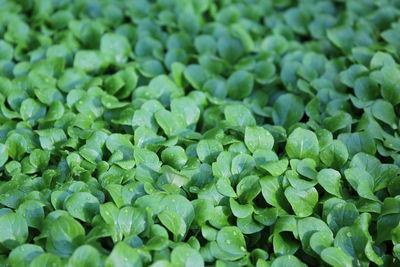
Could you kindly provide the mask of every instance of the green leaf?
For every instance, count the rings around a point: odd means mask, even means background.
[[[45,150],[53,150],[57,147],[59,146],[67,140],[67,137],[62,129],[47,129],[45,130],[40,130],[36,131],[39,136],[39,139],[41,147]]]
[[[354,83],[354,90],[355,96],[361,100],[372,100],[378,97],[380,93],[378,89],[378,84],[368,77],[361,77],[357,79],[356,79]]]
[[[371,243],[372,242],[368,242],[364,250],[365,254],[369,260],[370,260],[376,264],[379,265],[383,265],[384,263],[382,259],[375,251]]]
[[[335,247],[339,248],[344,252],[356,259],[361,260],[365,259],[364,249],[368,242],[368,238],[364,231],[360,227],[354,226],[356,227],[344,227],[340,229],[335,238],[334,243]]]
[[[327,222],[331,229],[335,232],[336,232],[343,227],[352,225],[354,221],[358,218],[359,214],[359,212],[356,207],[353,203],[341,203],[337,204],[332,208],[327,216]]]
[[[21,135],[17,133],[12,133],[7,139],[5,143],[9,157],[15,160],[20,160],[25,153],[28,149],[28,143],[26,139]]]
[[[161,164],[160,162],[157,154],[149,150],[144,149],[140,148],[134,148],[134,157],[135,161],[138,166],[145,166],[150,168],[154,170],[158,170]]]
[[[78,192],[72,194],[66,198],[64,204],[69,213],[75,218],[79,219],[85,222],[90,222],[95,215],[99,213],[99,203],[98,199],[91,194],[87,192]]]
[[[213,173],[216,177],[229,177],[232,175],[231,170],[231,165],[233,157],[232,153],[226,151],[222,151],[217,158],[216,163],[215,161],[212,165],[212,169]]]
[[[333,140],[330,144],[322,149],[320,153],[320,158],[321,160],[326,166],[331,167],[338,169],[342,167],[347,162],[349,155],[346,145],[342,142],[338,140]]]
[[[186,224],[187,225],[191,225],[195,216],[194,211],[194,209],[192,203],[186,198],[181,195],[177,194],[170,194],[172,195],[165,196],[162,201],[163,205],[163,209],[173,211],[181,216]]]
[[[204,262],[203,258],[200,253],[196,250],[192,248],[187,245],[181,245],[174,248],[171,254],[171,262],[174,264],[182,266],[187,266],[202,267],[204,266]]]
[[[237,197],[237,196],[234,190],[231,185],[231,181],[226,177],[219,177],[216,184],[216,188],[218,192],[224,196],[231,197]]]
[[[45,106],[31,98],[29,98],[24,101],[23,101],[21,105],[20,112],[22,119],[28,122],[33,125],[37,123],[35,122],[40,118],[44,117],[45,113],[46,115],[46,110]]]
[[[348,133],[340,134],[337,138],[345,144],[346,144],[349,154],[349,156],[352,156],[359,152],[364,152],[369,154],[374,155],[376,151],[376,145],[374,140],[368,133],[364,132],[358,132],[354,133]]]
[[[130,55],[131,49],[128,39],[125,36],[117,34],[112,33],[108,33],[104,35],[103,35],[100,42],[100,51],[106,55],[110,57],[111,60],[117,64],[121,64],[126,62],[129,55]]]
[[[322,231],[324,232],[315,232],[311,235],[310,240],[310,246],[313,251],[319,255],[320,255],[323,250],[332,246],[333,241],[333,237],[331,232],[326,232]]]
[[[286,256],[281,256],[277,258],[272,262],[271,267],[281,267],[288,266],[299,267],[303,267],[307,266],[307,265],[303,263],[296,257],[292,255],[284,255]]]
[[[316,163],[314,160],[307,158],[300,161],[296,164],[296,169],[298,173],[305,177],[309,179],[314,180],[317,178]],[[294,160],[291,161],[294,162]]]
[[[112,250],[110,255],[109,255],[105,261],[105,267],[121,266],[122,267],[139,267],[143,266],[142,263],[141,259],[139,255],[136,251],[136,250],[131,247],[125,243],[123,242],[118,242]]]
[[[321,233],[327,233],[329,237],[329,238],[326,239],[333,241],[333,233],[325,222],[319,219],[312,217],[307,217],[309,218],[305,218],[299,219],[297,225],[298,229],[298,233],[303,246],[304,250],[309,251],[310,251],[311,245],[311,238],[313,234],[318,232]]]
[[[286,210],[288,208],[287,201],[284,194],[284,190],[281,183],[281,179],[278,177],[267,176],[260,179],[261,189],[262,187],[262,193],[263,197],[267,203],[277,208],[285,209]]]
[[[118,220],[118,225],[125,236],[135,235],[139,234],[145,230],[147,224],[146,221],[147,219],[146,214],[143,209],[137,208],[133,208],[128,206],[123,208],[119,211]]]
[[[255,212],[254,219],[262,224],[266,226],[270,226],[274,224],[276,222],[278,214],[278,209],[274,208],[265,208],[267,209],[255,210]]]
[[[0,167],[1,167],[7,162],[8,158],[8,153],[6,145],[0,143]]]
[[[239,228],[232,226],[226,226],[228,227],[223,227],[217,234],[217,243],[219,247],[220,248],[224,251],[233,255],[238,256],[244,256],[246,251],[246,245],[244,237],[242,233]]]
[[[195,125],[198,121],[200,117],[200,110],[195,101],[188,97],[182,97],[180,98],[176,98],[171,101],[171,112],[183,118],[187,126]]]
[[[122,160],[129,160],[133,159],[134,155],[134,148],[131,142],[130,141],[128,136],[120,134],[112,134],[107,138],[106,142],[106,146],[108,150],[112,153],[117,152],[117,151],[122,152]]]
[[[315,186],[317,184],[315,180],[310,180],[306,179],[295,171],[291,170],[287,170],[284,177],[290,184],[293,187],[300,190],[305,190]]]
[[[166,110],[160,110],[155,113],[155,118],[158,124],[163,130],[165,134],[169,137],[178,135],[179,133],[183,132],[186,127],[186,124],[184,118]]]
[[[349,87],[353,87],[355,86],[355,82],[360,76],[367,75],[368,71],[368,70],[365,66],[356,64],[355,64],[353,65],[352,65],[347,69],[341,72],[340,73],[339,78],[340,76],[340,81],[344,84]]]
[[[332,43],[339,48],[346,52],[350,51],[353,45],[355,33],[351,27],[346,25],[345,25],[330,29],[327,32],[327,36]]]
[[[212,200],[198,199],[192,202],[194,208],[195,214],[195,223],[196,221],[198,225],[203,226],[205,225],[205,222],[212,218],[212,213],[213,205],[211,201]]]
[[[100,253],[93,247],[89,245],[83,245],[76,249],[72,255],[69,259],[67,267],[68,266],[69,266],[73,267],[83,265],[89,267],[95,267],[99,266],[101,260],[100,257]]]
[[[342,111],[338,111],[332,116],[328,117],[323,120],[323,124],[326,129],[332,132],[336,132],[343,129],[349,129],[352,123],[352,119],[351,115],[347,113]]]
[[[43,170],[46,168],[48,164],[50,159],[50,155],[49,151],[45,151],[37,149],[36,149],[32,151],[29,157],[29,161],[32,166],[39,170]]]
[[[341,197],[342,193],[342,189],[341,174],[337,171],[333,169],[323,169],[319,172],[318,173],[317,178],[318,182],[324,189],[327,192],[338,197]]]
[[[16,211],[17,213],[22,215],[26,220],[27,223],[29,227],[32,227],[37,229],[41,229],[44,220],[45,214],[43,207],[45,206],[44,204],[36,200],[25,200],[18,208]]]
[[[107,65],[108,62],[105,59],[98,51],[81,50],[76,53],[74,59],[73,65],[76,69],[89,73],[99,73],[103,71]]]
[[[232,104],[234,105],[230,105],[226,106],[224,110],[225,118],[227,122],[228,126],[233,127],[255,126],[256,122],[250,110],[244,106],[239,104]]]
[[[167,164],[168,164],[173,167],[179,169],[183,167],[186,163],[188,160],[188,158],[183,148],[179,146],[171,146],[173,147],[169,147],[162,151],[161,156],[162,161]]]
[[[394,255],[398,260],[400,257],[400,245],[398,244],[396,244],[393,249],[393,253]]]
[[[374,179],[369,173],[362,169],[358,168],[351,168],[346,170],[345,171],[345,176],[347,180],[350,184],[357,192],[361,197],[372,200],[377,200],[377,197],[373,194],[374,184]]]
[[[161,167],[161,168],[162,173],[164,174],[169,184],[172,184],[178,186],[176,187],[181,187],[189,182],[189,178],[186,176],[181,174],[172,168],[166,165],[165,165]]]
[[[245,130],[245,135],[244,140],[246,145],[251,152],[253,152],[259,149],[271,150],[273,148],[274,144],[274,139],[273,137],[268,131],[261,127],[255,126],[251,126],[253,127],[246,127]]]
[[[219,153],[223,151],[223,147],[219,141],[210,139],[211,140],[209,140],[204,139],[199,141],[196,148],[196,152],[200,160],[204,162],[209,163],[214,162],[217,157],[218,157]]]
[[[349,267],[353,266],[352,261],[352,257],[347,254],[344,252],[339,248],[333,247],[332,247],[324,249],[321,253],[321,258],[327,263],[333,266],[342,267]]]
[[[43,253],[33,259],[29,266],[32,267],[47,267],[60,266],[61,264],[61,259],[56,255],[49,253]]]
[[[260,165],[260,168],[267,170],[272,176],[279,176],[284,173],[287,169],[289,163],[288,159],[284,159],[286,158],[279,160],[266,163]]]
[[[396,232],[396,229],[395,229],[398,225],[397,221],[400,219],[400,215],[398,214],[392,214],[384,216],[383,216],[377,220],[377,242],[380,243],[387,240],[391,240],[394,236],[392,234]]]
[[[376,100],[372,106],[372,113],[375,118],[387,124],[393,128],[393,129],[397,129],[398,121],[397,117],[396,115],[392,104],[386,101],[382,100]]]
[[[375,71],[370,74],[370,78],[375,82],[381,85],[381,95],[385,100],[390,102],[395,105],[400,103],[400,98],[399,96],[400,88],[397,83],[399,79],[398,77],[399,71],[396,65],[390,64],[384,64],[383,68],[379,71]]]
[[[235,72],[229,77],[227,81],[228,91],[228,96],[233,99],[240,100],[250,95],[253,89],[254,85],[254,79],[253,75],[246,71],[240,70]]]
[[[162,211],[158,216],[159,219],[164,226],[170,231],[174,234],[174,239],[177,240],[183,238],[187,230],[187,226],[185,222],[181,216],[175,212],[173,211]]]
[[[254,158],[247,154],[239,154],[232,159],[231,172],[234,176],[235,175],[245,176],[251,172],[255,165],[255,161]]]
[[[248,203],[255,199],[261,191],[261,187],[259,183],[259,177],[255,175],[251,175],[245,177],[240,180],[236,187],[236,191],[239,197],[239,200],[243,203]]]
[[[285,196],[289,202],[296,215],[300,217],[306,217],[312,215],[315,207],[318,202],[318,194],[317,190],[313,187],[306,190],[299,190],[290,186],[284,190]]]
[[[292,94],[285,94],[280,96],[275,102],[273,106],[273,111],[272,116],[274,124],[282,126],[286,128],[300,121],[303,116],[305,108],[303,102],[302,98],[299,97]]]
[[[237,218],[243,218],[247,217],[251,215],[253,211],[253,207],[251,204],[247,204],[243,205],[240,204],[232,198],[230,198],[229,201],[232,212]]]
[[[14,50],[12,46],[8,43],[3,40],[1,40],[0,43],[0,60],[11,60],[13,57]]]
[[[227,61],[231,63],[233,63],[239,59],[242,55],[244,51],[243,45],[242,44],[239,39],[228,36],[223,36],[218,39],[218,52],[221,57]]]
[[[301,128],[296,128],[288,137],[285,149],[289,157],[294,158],[302,159],[306,158],[310,158],[318,161],[319,155],[319,143],[316,135],[312,131]]]
[[[72,218],[68,216],[60,216],[49,225],[47,242],[46,243],[46,249],[48,252],[56,254],[62,257],[67,257],[71,255],[75,249],[81,245],[84,241],[85,231],[81,224]]]
[[[3,229],[0,234],[0,244],[4,247],[10,249],[10,250],[16,247],[25,243],[28,237],[28,226],[25,219],[22,215],[14,213],[9,213],[0,216],[0,225]]]
[[[244,235],[245,234],[253,234],[261,231],[264,227],[264,225],[255,220],[254,220],[252,215],[250,215],[244,218],[238,218],[237,221],[237,225]]]
[[[307,33],[307,26],[309,22],[309,14],[303,10],[299,8],[291,8],[284,13],[284,18],[288,25],[288,26],[292,28],[294,32],[299,34],[303,34],[303,35]]]
[[[9,261],[11,266],[23,266],[27,265],[35,259],[35,258],[44,253],[44,250],[39,246],[31,244],[24,244],[19,246],[12,250],[9,256]]]
[[[194,88],[200,90],[204,84],[208,79],[210,75],[202,66],[196,64],[192,64],[187,67],[184,72],[184,76],[193,87]]]

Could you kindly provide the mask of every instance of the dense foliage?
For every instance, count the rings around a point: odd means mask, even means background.
[[[0,266],[136,267],[269,266],[275,267],[328,266],[400,266],[400,149],[399,126],[400,104],[400,1],[394,0],[116,0],[0,0]]]

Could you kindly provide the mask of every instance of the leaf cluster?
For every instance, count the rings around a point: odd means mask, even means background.
[[[54,266],[77,267],[151,266],[155,267],[252,266],[256,267],[305,266],[400,266],[400,77],[399,2],[394,0],[153,0],[23,0],[0,0],[0,267],[39,267]]]

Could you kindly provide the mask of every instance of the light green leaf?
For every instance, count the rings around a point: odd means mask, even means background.
[[[374,179],[369,173],[362,169],[358,168],[351,168],[346,170],[345,171],[345,175],[346,179],[350,184],[357,192],[361,197],[372,200],[377,200],[377,197],[373,194],[374,184]]]
[[[112,267],[116,266],[123,267],[143,267],[142,262],[139,255],[136,250],[131,247],[127,244],[123,242],[118,242],[112,250],[110,255],[109,255],[105,261],[105,267]]]
[[[327,263],[333,266],[342,267],[349,267],[353,266],[352,261],[352,257],[347,254],[344,252],[339,248],[333,247],[332,247],[324,249],[321,253],[321,258]]]
[[[394,109],[392,104],[386,101],[382,100],[376,100],[372,106],[372,113],[375,118],[387,124],[393,128],[393,129],[397,129],[398,121],[398,116],[396,116]]]
[[[100,254],[95,248],[89,245],[83,245],[76,249],[72,255],[69,259],[67,267],[78,267],[83,265],[86,267],[98,267],[101,261]]]
[[[349,155],[346,145],[342,142],[338,140],[333,140],[330,144],[322,149],[320,153],[320,158],[321,160],[326,166],[334,168],[341,168],[347,162]]]
[[[16,247],[25,243],[28,237],[28,226],[25,219],[22,215],[15,213],[9,213],[0,216],[0,225],[1,229],[3,229],[0,233],[0,244],[5,247],[9,249],[13,249]]]
[[[310,158],[318,161],[319,157],[319,143],[316,135],[312,131],[301,128],[297,128],[288,136],[287,143],[285,148],[288,155],[292,158],[304,159],[305,158]]]
[[[296,257],[292,255],[284,255],[286,256],[281,256],[277,258],[272,262],[271,267],[283,267],[287,266],[298,267],[306,267],[307,265],[303,263]]]
[[[329,193],[338,197],[341,197],[342,193],[342,189],[341,174],[337,171],[333,169],[322,169],[322,170],[318,172],[317,179],[318,182],[324,189],[326,191]]]
[[[90,222],[95,215],[99,213],[99,200],[91,194],[87,192],[78,192],[71,195],[65,200],[64,204],[69,213],[75,218],[79,219],[85,222]]]
[[[46,243],[46,250],[51,253],[56,254],[62,257],[67,257],[71,255],[75,249],[81,245],[84,241],[85,231],[82,225],[78,222],[72,218],[68,216],[60,216],[49,225],[47,242]]]
[[[274,144],[274,139],[273,137],[268,131],[261,127],[257,126],[253,126],[251,127],[246,127],[245,130],[245,135],[244,140],[246,145],[251,152],[253,152],[259,149],[271,150],[273,148]]]
[[[254,85],[254,79],[253,75],[246,71],[240,70],[235,72],[228,78],[227,84],[228,88],[228,96],[233,99],[240,100],[250,95],[253,89]]]
[[[129,55],[130,55],[131,49],[128,39],[125,36],[117,34],[112,33],[108,33],[104,35],[103,35],[101,39],[100,46],[100,51],[106,55],[110,57],[111,60],[117,64],[121,64],[126,62]]]
[[[181,216],[175,212],[170,210],[168,211],[164,211],[159,214],[158,217],[162,224],[170,231],[174,234],[174,239],[177,240],[182,239],[185,234],[187,230],[187,226],[185,222]]]
[[[229,105],[225,107],[224,112],[225,116],[228,126],[233,127],[255,126],[256,122],[250,110],[246,107],[240,104],[232,104],[234,105]]]
[[[300,121],[303,116],[305,108],[303,102],[302,98],[299,97],[292,94],[284,94],[279,97],[276,101],[273,106],[273,110],[272,117],[275,125],[279,125],[287,128],[295,123]]]
[[[40,246],[31,244],[24,244],[19,246],[12,250],[9,256],[9,261],[11,266],[25,266],[27,265],[44,252],[44,251]]]
[[[218,157],[219,153],[223,151],[223,147],[219,141],[211,139],[207,140],[208,139],[204,139],[199,141],[196,148],[196,152],[200,160],[207,163],[211,163],[214,162],[217,157]]]
[[[204,262],[203,258],[200,253],[196,250],[187,245],[181,245],[174,248],[171,254],[171,262],[174,264],[181,266],[185,266],[202,267],[204,266]]]
[[[244,256],[246,251],[246,245],[244,237],[242,233],[239,228],[232,226],[228,226],[223,228],[217,233],[217,243],[220,248],[224,251],[228,253],[232,254],[236,256]]]
[[[297,216],[302,217],[306,217],[312,215],[315,207],[318,202],[318,194],[317,190],[313,187],[306,190],[299,190],[289,186],[290,187],[286,188],[284,193],[292,208]]]

